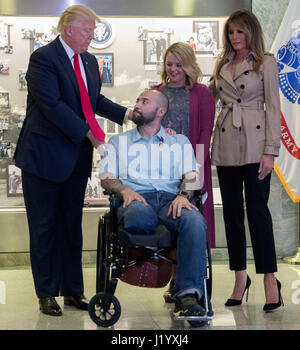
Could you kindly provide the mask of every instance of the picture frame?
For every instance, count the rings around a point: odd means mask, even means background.
[[[192,48],[195,53],[197,49],[196,46],[196,33],[190,32],[184,32],[182,33],[181,34],[181,42],[185,43],[192,47]]]
[[[147,40],[143,40],[144,61],[144,65],[149,65],[158,64],[162,63],[163,59],[163,56],[167,48],[170,44],[170,34],[167,33],[163,31],[149,31],[148,29],[147,34]]]
[[[10,73],[10,68],[8,60],[2,59],[0,59],[0,75],[9,75]]]
[[[9,43],[9,26],[5,23],[2,21],[0,21],[0,49],[5,49],[5,47],[8,47]]]
[[[56,37],[58,33],[57,28],[55,25],[50,25],[46,28],[45,28],[44,32],[34,32],[34,37],[30,37],[30,51],[31,53],[37,49],[44,46],[53,41]]]
[[[219,21],[213,21],[205,20],[203,21],[193,21],[193,32],[196,33],[196,54],[203,55],[213,55],[214,51],[219,49]]]
[[[21,175],[21,169],[17,167],[13,164],[8,164],[7,167],[7,197],[19,197],[23,196],[22,182]]]
[[[18,79],[19,89],[21,90],[25,90],[27,89],[27,85],[26,76],[27,69],[19,69],[18,72]]]
[[[210,81],[210,80],[212,76],[211,74],[203,74],[202,76],[201,83],[207,86],[209,85]]]
[[[31,27],[24,27],[22,28],[21,29],[21,39],[34,39],[36,34],[36,29]]]
[[[7,159],[11,158],[11,143],[10,141],[6,141],[0,140],[0,159]]]
[[[96,58],[98,63],[100,75],[100,78],[102,82],[102,86],[112,87],[114,83],[114,57],[113,53],[104,53],[100,54],[98,53],[93,53],[93,54]]]
[[[7,118],[2,118],[1,116],[0,121],[0,131],[7,130],[9,129],[9,119]]]
[[[0,108],[9,108],[9,92],[1,91],[0,92]]]

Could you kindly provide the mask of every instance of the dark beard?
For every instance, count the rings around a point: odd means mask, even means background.
[[[137,126],[138,127],[146,125],[150,123],[154,120],[156,115],[156,111],[149,117],[148,118],[143,115],[142,113],[134,111],[133,117],[132,120]]]

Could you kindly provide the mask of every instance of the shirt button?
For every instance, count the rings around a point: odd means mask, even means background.
[[[256,129],[260,129],[260,125],[258,125],[257,124]]]
[[[225,128],[220,129],[223,131],[221,132],[225,132]]]
[[[239,97],[237,100],[238,103],[241,103],[241,99]]]
[[[242,84],[240,87],[242,89],[246,88],[244,87],[246,86]]]
[[[222,91],[222,86],[221,87],[220,85],[219,90]]]

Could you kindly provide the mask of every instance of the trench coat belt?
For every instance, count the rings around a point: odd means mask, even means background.
[[[234,127],[238,128],[241,127],[242,123],[242,109],[259,110],[263,110],[264,108],[264,102],[262,101],[252,101],[254,102],[238,103],[229,103],[225,106],[222,107],[225,109],[232,110],[233,116],[233,123]]]

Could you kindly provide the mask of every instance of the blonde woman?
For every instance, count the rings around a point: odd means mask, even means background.
[[[246,245],[244,221],[244,206],[243,189],[244,191],[250,232],[255,262],[256,272],[264,275],[264,284],[266,299],[264,311],[271,311],[282,305],[281,286],[274,274],[277,270],[276,257],[271,215],[268,208],[271,174],[275,157],[278,156],[280,144],[280,108],[277,64],[274,56],[265,52],[262,30],[258,20],[250,11],[241,10],[232,14],[225,23],[223,35],[223,51],[216,65],[213,79],[210,86],[216,99],[220,99],[222,103],[222,110],[217,119],[213,138],[212,155],[212,164],[216,164],[223,204],[223,212],[229,256],[230,269],[235,271],[235,286],[232,294],[225,304],[227,306],[241,305],[244,292],[248,292],[251,282],[246,270]]]
[[[162,121],[162,125],[166,128],[174,129],[176,133],[183,134],[188,137],[195,151],[198,143],[204,145],[204,187],[208,194],[208,198],[203,209],[203,215],[206,219],[208,235],[208,240],[210,247],[215,247],[214,216],[212,190],[211,165],[209,151],[214,119],[215,109],[215,105],[213,97],[209,89],[204,85],[198,82],[202,76],[201,71],[197,63],[195,54],[193,48],[186,43],[179,42],[171,45],[166,51],[164,55],[162,72],[161,73],[162,83],[154,88],[163,91],[168,96],[169,102],[169,109]],[[163,295],[167,302],[172,300],[172,287],[174,280],[172,278],[169,290]]]

